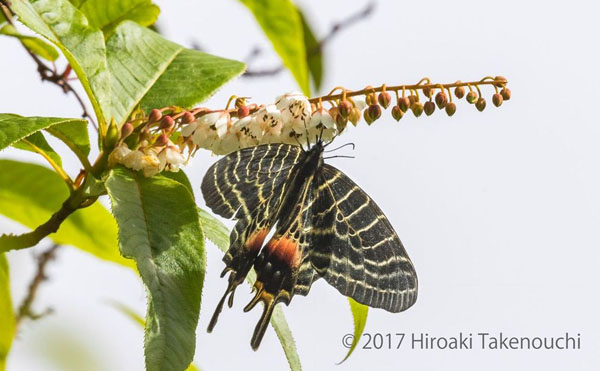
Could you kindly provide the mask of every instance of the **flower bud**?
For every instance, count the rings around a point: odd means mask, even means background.
[[[366,104],[370,106],[370,105],[377,104],[377,100],[375,94],[368,94],[365,99],[366,103]]]
[[[446,94],[442,91],[438,93],[437,94],[435,98],[436,103],[439,109],[443,109],[447,103],[448,101]]]
[[[469,91],[469,92],[466,97],[467,102],[471,104],[472,104],[476,103],[477,99],[477,94],[473,91]]]
[[[464,87],[460,86],[458,87],[456,87],[454,91],[455,95],[458,99],[462,99],[463,98],[465,94],[465,90]]]
[[[486,105],[486,102],[484,98],[482,97],[478,99],[476,104],[476,108],[481,112],[485,109]]]
[[[236,98],[235,103],[235,107],[238,108],[242,107],[246,105],[246,98],[244,97],[239,97],[241,98]]]
[[[161,120],[162,116],[162,115],[161,111],[157,109],[153,109],[150,114],[149,117],[149,122],[157,122]]]
[[[245,117],[248,116],[250,111],[249,110],[248,106],[243,105],[243,106],[238,107],[237,111],[237,115],[240,119]]]
[[[334,121],[336,120],[337,116],[340,116],[338,107],[333,107],[328,110],[329,116],[330,114]]]
[[[381,108],[379,105],[375,104],[371,105],[367,108],[367,111],[369,111],[369,114],[373,121],[374,121],[380,118],[382,113]]]
[[[429,116],[433,114],[435,110],[435,103],[432,101],[426,101],[424,105],[424,111],[427,116]]]
[[[187,111],[186,111],[182,117],[182,123],[184,124],[188,124],[194,122],[196,119],[194,115],[191,112]]]
[[[446,104],[445,109],[446,112],[448,116],[453,116],[456,111],[456,107],[455,103],[451,102],[450,102]]]
[[[399,107],[403,112],[407,112],[410,107],[411,103],[410,99],[407,97],[402,97],[398,99],[398,103],[397,103]]]
[[[360,120],[361,116],[361,110],[356,107],[353,107],[350,113],[348,118],[353,125],[356,126]]]
[[[397,105],[395,105],[392,109],[391,113],[393,118],[397,121],[398,121],[403,117],[404,113],[401,108]]]
[[[381,92],[378,97],[378,101],[381,106],[385,109],[387,109],[389,106],[391,102],[391,97],[389,93],[385,92]]]
[[[373,121],[373,119],[371,117],[368,109],[367,109],[365,110],[364,111],[363,116],[368,125],[371,125]]]
[[[170,116],[164,116],[161,121],[160,128],[164,130],[170,130],[174,125],[174,121],[172,117]]]
[[[133,125],[129,122],[126,122],[121,128],[121,139],[125,139],[126,138],[132,133],[134,129]]]
[[[428,98],[431,98],[433,95],[433,90],[431,86],[425,86],[422,90],[423,94]]]
[[[151,134],[148,128],[145,128],[144,130],[140,132],[139,136],[140,142],[146,140],[150,139],[151,135]]]
[[[511,92],[510,89],[506,88],[504,88],[501,90],[501,94],[504,100],[510,100],[511,96]]]
[[[501,94],[497,93],[493,95],[492,101],[494,105],[494,106],[499,107],[501,106],[503,102],[503,98]]]
[[[348,118],[349,115],[353,107],[351,103],[349,101],[345,100],[343,101],[341,101],[338,106],[338,111],[340,115],[344,118]]]
[[[420,117],[424,110],[424,107],[422,103],[418,102],[414,102],[410,107],[415,117]]]
[[[156,140],[154,144],[155,146],[160,147],[166,146],[169,142],[169,139],[166,134],[162,133],[164,134],[159,135]]]
[[[411,95],[408,97],[410,104],[411,107],[414,103],[418,101],[417,97],[415,95]]]
[[[348,118],[343,117],[341,114],[338,114],[335,119],[335,122],[338,133],[342,132],[346,127],[348,122]]]
[[[494,78],[495,84],[493,84],[497,87],[502,87],[507,83],[507,79],[505,77],[501,76],[497,76]]]
[[[108,128],[103,142],[105,149],[110,149],[114,148],[114,147],[117,142],[119,138],[119,131],[114,120],[112,120]]]

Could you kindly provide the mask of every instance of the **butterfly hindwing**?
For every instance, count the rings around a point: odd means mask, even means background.
[[[261,251],[254,264],[254,268],[257,274],[257,279],[254,286],[255,296],[244,310],[249,312],[259,301],[264,303],[263,313],[255,329],[251,342],[253,349],[257,349],[265,332],[274,307],[279,302],[289,303],[295,294],[307,295],[313,281],[317,276],[309,261],[310,233],[312,218],[312,187],[310,179],[305,183],[297,202],[289,212],[281,213],[277,223],[277,228],[274,234]]]
[[[414,268],[393,228],[381,210],[369,196],[341,171],[325,163],[318,171],[314,189],[315,195],[312,237],[311,262],[320,275],[343,294],[350,297],[363,304],[373,307],[382,308],[392,312],[398,312],[406,309],[416,302],[417,292],[417,278]]]

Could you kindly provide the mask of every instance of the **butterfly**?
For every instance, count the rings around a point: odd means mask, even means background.
[[[229,273],[227,289],[217,306],[208,327],[208,332],[212,331],[228,296],[228,306],[232,307],[235,290],[253,267],[257,275],[254,287],[255,295],[243,311],[249,311],[262,301],[264,308],[251,340],[252,349],[257,350],[263,337],[276,304],[282,302],[288,305],[294,295],[307,295],[314,281],[322,277],[341,293],[363,304],[393,312],[404,311],[415,303],[417,296],[417,277],[413,265],[393,227],[381,210],[370,197],[340,170],[324,162],[323,153],[327,145],[320,140],[309,148],[288,144],[266,144],[239,150],[224,157],[211,166],[202,181],[201,189],[207,206],[220,216],[237,220],[230,236],[230,246],[223,259],[226,265],[221,277]]]

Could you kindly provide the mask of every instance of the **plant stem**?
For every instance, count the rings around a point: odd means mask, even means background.
[[[484,85],[493,85],[500,84],[505,85],[508,81],[486,80],[487,81],[463,82],[459,82],[447,84],[419,84],[407,85],[385,86],[385,91],[393,91],[395,92],[403,90],[419,90],[428,87],[436,90],[440,85],[446,89],[457,87],[475,86]],[[370,87],[356,91],[345,90],[345,96],[348,97],[359,96],[364,94],[383,91],[384,87]],[[344,93],[338,93],[340,94],[328,95],[309,99],[309,102],[316,103],[320,100],[329,101],[341,99],[344,95]]]

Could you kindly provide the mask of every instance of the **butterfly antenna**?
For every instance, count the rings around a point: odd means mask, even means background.
[[[354,156],[338,155],[334,155],[336,156],[324,157],[324,159],[343,158],[349,158],[353,159],[356,157]]]
[[[330,150],[324,151],[325,153],[332,152],[336,151],[343,148],[347,146],[352,146],[352,150],[356,149],[355,148],[355,144],[351,142],[349,143],[347,143],[336,148]],[[330,142],[323,147],[325,147],[332,143],[334,141],[332,141]]]

